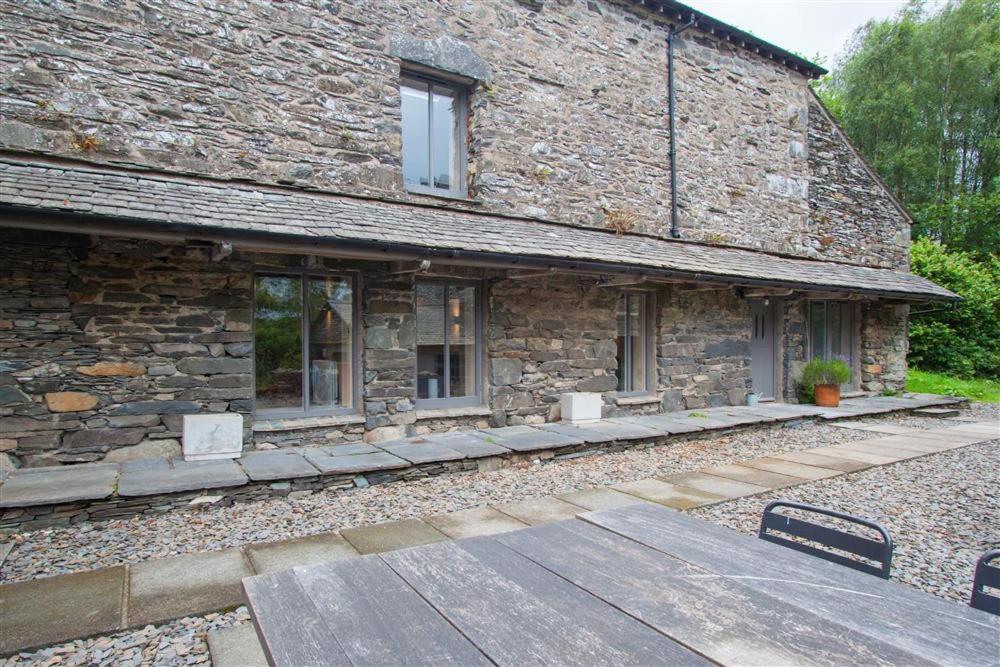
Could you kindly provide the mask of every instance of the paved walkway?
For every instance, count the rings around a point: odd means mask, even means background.
[[[873,431],[873,439],[782,454],[690,472],[496,506],[475,508],[443,515],[365,526],[325,534],[83,572],[0,586],[0,654],[187,616],[234,607],[242,603],[241,581],[243,577],[326,561],[473,536],[492,534],[573,517],[580,513],[647,501],[682,510],[721,502],[971,445],[1000,437],[996,422],[963,423],[937,430],[878,435],[879,425],[840,423],[842,427]],[[247,651],[258,657],[244,627],[213,638],[213,647],[235,647],[244,653],[220,655],[218,664],[250,664]]]
[[[771,403],[753,407],[722,407],[637,417],[615,418],[580,427],[559,423],[443,433],[396,440],[375,445],[354,444],[248,452],[239,460],[189,461],[157,459],[16,470],[0,478],[0,527],[31,528],[85,519],[88,507],[97,507],[97,517],[142,511],[141,498],[197,492],[209,495],[226,495],[252,484],[269,488],[277,483],[286,485],[279,492],[288,493],[288,483],[335,477],[360,486],[398,478],[413,468],[498,457],[508,458],[545,451],[557,452],[625,443],[658,442],[667,438],[798,419],[839,420],[906,410],[963,403],[965,399],[913,394],[902,397],[869,397],[844,400],[839,408],[829,409],[815,406]],[[32,521],[37,516],[24,508],[53,508],[57,521]],[[59,505],[74,505],[78,515]]]

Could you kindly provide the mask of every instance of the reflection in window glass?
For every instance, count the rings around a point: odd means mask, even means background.
[[[255,363],[256,405],[258,409],[303,409],[302,378],[302,325],[301,278],[293,276],[258,276],[255,285],[254,345]]]
[[[308,282],[309,318],[309,364],[310,408],[317,409],[352,405],[352,374],[353,308],[351,282],[343,277],[310,277]]]
[[[445,364],[445,332],[444,309],[446,287],[441,284],[417,283],[416,290],[417,347],[417,369],[418,399],[435,399],[445,397],[446,388],[444,384]]]
[[[646,296],[641,294],[624,293],[619,297],[617,311],[617,327],[618,391],[625,392],[643,391],[647,388],[646,349]]]
[[[402,155],[404,184],[430,185],[429,179],[430,157],[428,122],[428,95],[426,84],[418,81],[411,84],[405,83],[401,86],[402,110]]]
[[[462,96],[458,89],[439,83],[432,83],[419,78],[405,77],[400,85],[402,121],[402,153],[404,185],[427,187],[439,190],[455,192],[461,190],[461,144],[464,140],[464,130],[460,127]]]
[[[825,358],[827,355],[827,343],[826,302],[811,302],[810,324],[811,342],[812,358]]]
[[[854,308],[851,304],[827,301],[813,301],[810,306],[810,346],[812,358],[820,358],[825,359],[838,358],[847,363],[850,368],[854,369],[856,338],[854,328]],[[842,386],[842,390],[847,391],[854,388],[854,377]]]
[[[470,286],[448,286],[448,297],[447,312],[449,352],[449,397],[475,396],[476,357],[475,353],[476,335],[475,288]]]

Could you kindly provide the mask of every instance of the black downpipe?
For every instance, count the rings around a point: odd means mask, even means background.
[[[669,161],[671,192],[671,223],[670,234],[672,238],[681,238],[678,226],[677,183],[676,172],[675,109],[676,111],[674,72],[674,40],[681,33],[696,24],[696,15],[692,14],[690,20],[685,24],[679,27],[672,27],[667,35],[668,85],[669,156]]]

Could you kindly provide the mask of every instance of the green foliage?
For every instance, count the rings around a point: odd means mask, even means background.
[[[911,369],[908,374],[906,387],[908,391],[966,397],[976,401],[989,402],[1000,402],[1000,382],[992,380],[980,379],[969,380],[915,369]]]
[[[301,322],[299,318],[286,316],[267,319],[257,319],[255,326],[254,349],[255,358],[256,386],[261,389],[269,387],[274,380],[275,373],[283,369],[298,371],[302,368],[301,341]]]
[[[850,368],[843,360],[835,358],[829,359],[814,358],[806,364],[802,372],[801,385],[813,388],[818,385],[840,385],[850,381],[852,374]]]
[[[916,366],[929,371],[937,371],[961,377],[1000,378],[1000,262],[995,255],[987,260],[979,260],[968,253],[948,251],[942,244],[921,238],[911,246],[911,267],[913,272],[949,289],[964,298],[953,310],[946,309],[924,315],[916,314],[911,318],[910,339],[910,361]]]
[[[988,255],[999,251],[1000,198],[1000,0],[950,0],[934,13],[922,2],[914,1],[891,20],[869,22],[856,33],[836,71],[814,85],[818,93],[858,147],[917,220],[916,233],[944,241],[949,247]]]

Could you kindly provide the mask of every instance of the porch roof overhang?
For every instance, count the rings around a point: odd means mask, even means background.
[[[19,157],[0,156],[0,226],[152,238],[216,240],[271,251],[307,252],[391,260],[428,259],[441,263],[573,271],[744,286],[853,294],[911,301],[958,300],[957,295],[923,278],[906,272],[782,256],[762,252],[612,232],[528,219],[358,198],[298,189],[195,178],[72,163],[52,163]]]

